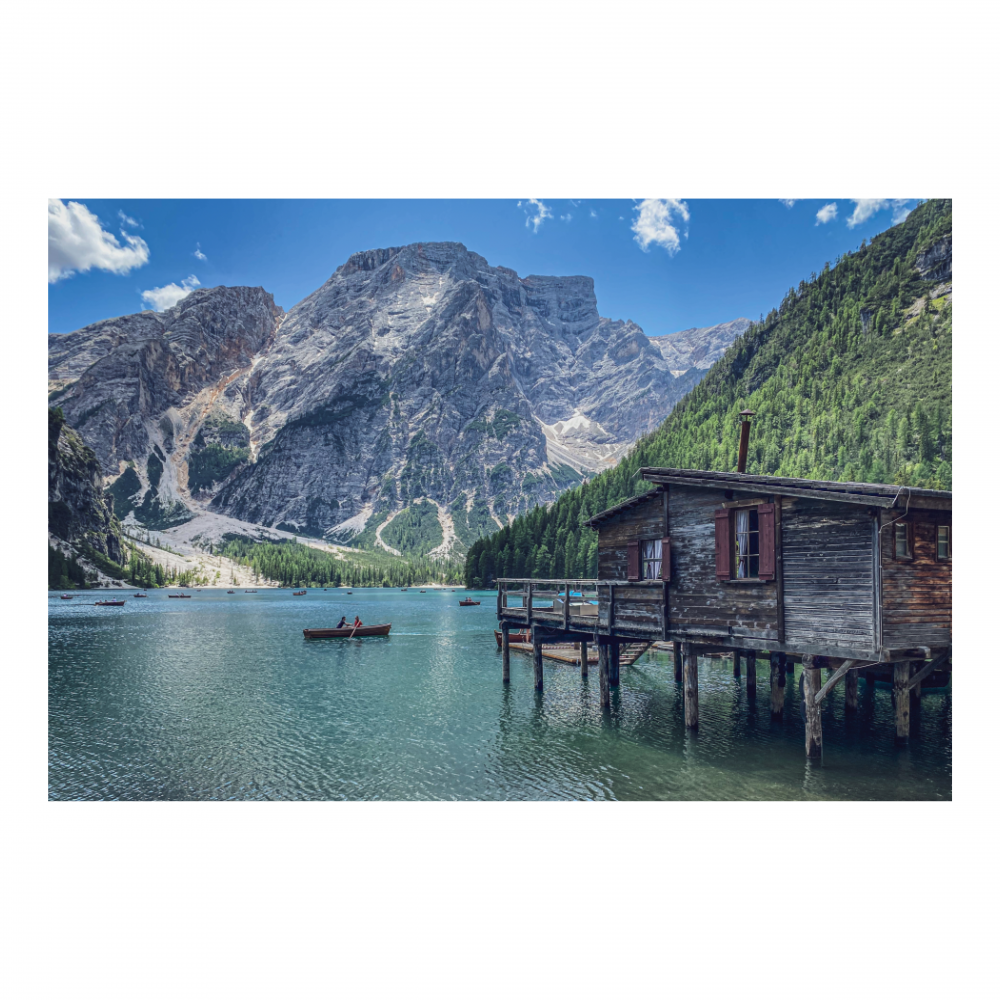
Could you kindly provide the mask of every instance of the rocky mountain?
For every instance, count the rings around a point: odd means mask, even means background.
[[[116,563],[121,563],[123,547],[120,526],[104,496],[101,467],[94,453],[83,441],[78,433],[66,424],[62,411],[50,408],[48,420],[48,506],[49,544],[67,555],[83,554],[85,558],[93,553]]]
[[[743,334],[750,325],[750,319],[739,318],[735,320],[709,327],[694,328],[651,339],[651,343],[657,348],[675,376],[682,375],[692,368],[706,370],[720,358],[737,337]]]
[[[519,276],[454,243],[426,243],[357,253],[287,315],[259,288],[198,289],[170,310],[109,320],[50,340],[50,395],[98,456],[120,516],[157,528],[181,522],[201,510],[213,510],[241,521],[392,549],[380,533],[400,516],[391,537],[435,538],[426,528],[426,502],[438,507],[442,542],[436,553],[463,548],[513,514],[554,497],[591,474],[613,464],[641,434],[654,429],[705,372],[698,366],[735,323],[695,332],[665,348],[632,322],[600,318],[591,277]]]

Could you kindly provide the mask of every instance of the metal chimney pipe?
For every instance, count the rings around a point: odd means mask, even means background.
[[[741,423],[739,451],[737,473],[745,473],[747,460],[750,428],[750,419],[755,415],[755,411],[743,410],[740,415],[743,419]]]

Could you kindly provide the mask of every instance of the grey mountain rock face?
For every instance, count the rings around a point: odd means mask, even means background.
[[[745,318],[738,319],[706,328],[692,328],[672,334],[651,339],[651,343],[657,348],[674,373],[685,372],[692,368],[706,370],[720,358],[736,338],[744,333],[750,324],[750,320]]]
[[[154,489],[163,503],[204,504],[242,521],[339,538],[381,523],[392,512],[427,497],[443,510],[479,512],[458,520],[480,523],[490,514],[497,519],[555,497],[586,474],[612,464],[641,434],[654,428],[702,375],[695,360],[681,379],[672,374],[673,361],[632,322],[600,318],[590,277],[520,277],[455,243],[428,243],[356,253],[322,286],[284,315],[262,289],[210,289],[195,291],[172,310],[111,320],[50,340],[50,389],[65,392],[55,400],[97,453],[107,477],[118,476],[131,461],[133,508]]]

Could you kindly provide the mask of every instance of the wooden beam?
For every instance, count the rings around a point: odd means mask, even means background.
[[[803,686],[806,717],[805,736],[806,757],[812,759],[822,759],[822,726],[821,715],[817,699],[821,682],[821,671],[814,666],[814,658],[806,655],[803,659]]]
[[[502,642],[502,682],[509,685],[510,679],[510,623],[505,620],[501,622]]]
[[[852,669],[856,669],[858,664],[858,660],[848,660],[839,667],[822,687],[815,696],[815,700],[818,705],[826,696],[847,673]]]
[[[740,650],[733,650],[733,678],[739,680],[741,676],[740,657]]]
[[[610,647],[610,658],[609,681],[610,686],[615,687],[620,686],[620,669],[621,643],[617,641],[613,641]]]
[[[581,660],[581,678],[588,678],[589,657],[588,640],[581,640],[580,644]]]
[[[895,663],[893,667],[893,695],[895,703],[895,710],[896,732],[895,741],[897,745],[904,746],[909,742],[910,714],[909,681],[911,672],[909,660]]]
[[[932,673],[944,665],[950,656],[950,652],[946,652],[941,654],[926,664],[915,674],[909,679],[908,688],[913,689]]]
[[[748,701],[755,702],[756,696],[756,652],[749,649],[746,653],[746,689]]]
[[[532,645],[534,672],[534,679],[535,689],[539,691],[543,690],[542,642],[542,639],[537,630],[532,630]]]
[[[683,647],[684,657],[684,702],[685,724],[687,728],[693,729],[698,727],[699,719],[697,650],[690,644],[684,643]]]
[[[857,710],[858,706],[858,681],[859,671],[856,669],[849,670],[845,678],[845,710],[852,712]]]
[[[598,643],[598,661],[600,692],[600,702],[602,708],[610,708],[609,661],[609,645],[602,637]]]
[[[781,654],[777,652],[770,652],[770,674],[771,712],[772,718],[780,718],[783,713],[785,689],[783,667],[781,663]]]
[[[682,643],[674,641],[673,645],[674,661],[674,671],[675,681],[679,683],[683,682],[683,660]]]

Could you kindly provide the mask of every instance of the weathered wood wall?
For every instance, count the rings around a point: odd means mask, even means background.
[[[628,542],[635,540],[663,538],[665,524],[664,511],[665,493],[656,489],[643,502],[613,517],[600,526],[598,546],[598,578],[604,580],[628,580]]]
[[[716,577],[715,556],[715,512],[726,500],[723,490],[672,485],[669,489],[669,521],[673,567],[669,592],[669,619],[671,631],[679,633],[732,635],[769,639],[778,639],[777,582],[719,582]],[[735,492],[735,499],[749,498],[761,494]]]
[[[867,506],[784,496],[782,503],[782,528],[785,642],[792,645],[816,643],[855,649],[876,647],[873,540],[873,518]]]
[[[951,644],[952,569],[950,561],[938,562],[936,556],[936,529],[939,524],[951,525],[951,511],[912,510],[906,517],[912,524],[913,560],[897,560],[894,555],[894,530],[890,523],[900,517],[900,511],[887,510],[882,512],[880,538],[882,582],[882,645],[887,648],[905,648],[917,646],[946,646]]]

